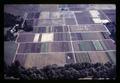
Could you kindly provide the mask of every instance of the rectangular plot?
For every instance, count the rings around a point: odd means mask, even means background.
[[[104,53],[102,58],[104,58],[102,59],[106,62],[110,61],[109,57],[107,56],[106,52],[102,52]]]
[[[27,55],[25,54],[16,54],[15,62],[16,60],[19,61],[22,66],[24,66],[26,61]]]
[[[115,51],[110,51],[112,52],[106,52],[107,55],[110,60],[113,64],[116,64],[116,55]]]
[[[63,66],[65,63],[65,57],[64,53],[57,53],[57,55],[56,57],[56,53],[50,53],[48,54],[28,54],[27,57],[25,65],[26,68],[29,68],[34,67],[41,68],[48,65],[57,64],[59,66]]]
[[[91,16],[86,13],[88,12],[84,13],[75,13],[75,14],[78,24],[93,24],[92,18],[90,17]]]
[[[89,31],[100,31],[102,32],[105,31],[103,32],[107,31],[105,27],[102,25],[80,25],[78,26],[70,26],[71,33],[72,32],[76,32]]]
[[[60,43],[62,44],[61,47],[61,51],[68,52],[68,51],[72,51],[71,48],[71,44],[68,42],[62,42],[64,43]]]
[[[68,26],[63,26],[59,25],[61,26],[52,26],[51,28],[51,32],[68,32]]]
[[[59,33],[55,33],[54,36],[54,41],[63,41],[63,34]]]
[[[40,33],[48,33],[53,32],[51,27],[45,26],[40,26],[42,27],[37,27],[37,29],[33,32]]]
[[[83,38],[81,34],[82,33],[76,33],[78,41],[79,40],[83,40]]]
[[[103,40],[104,45],[107,47],[107,50],[116,50],[116,46],[115,45],[112,41],[113,40]]]
[[[46,33],[50,33],[51,32],[52,34],[53,30],[52,27],[48,26],[46,29]]]
[[[58,19],[51,19],[51,22],[50,27],[51,25],[56,26],[60,26],[64,24],[65,24],[62,18]]]
[[[104,50],[108,50],[108,48],[107,47],[103,41],[100,41],[101,44],[104,49]]]
[[[54,38],[54,34],[52,33],[43,33],[42,35],[41,42],[52,42]]]
[[[95,50],[93,45],[91,41],[83,41],[85,42],[81,42],[78,44],[81,51],[94,51]]]
[[[63,26],[63,32],[68,32],[68,26]]]
[[[88,31],[88,28],[87,30],[85,26],[70,26],[71,33],[72,32],[79,32],[84,31]]]
[[[110,61],[108,57],[105,52],[89,52],[90,60],[91,58],[92,63],[97,63],[97,62],[105,64],[103,63],[105,63],[109,61]]]
[[[42,37],[42,33],[41,35],[40,33],[38,41],[40,42]]]
[[[76,25],[75,19],[73,18],[65,18],[65,21],[66,25]]]
[[[41,47],[40,52],[49,52],[49,43],[41,43],[41,46],[40,49]]]
[[[40,53],[40,48],[41,50],[40,46],[41,47],[39,43],[33,43],[31,46],[31,53]]]
[[[74,50],[75,51],[81,51],[81,50],[77,42],[72,42]]]
[[[105,38],[102,34],[101,32],[97,32],[95,35],[100,39],[105,39]]]
[[[50,18],[53,19],[60,19],[61,17],[61,13],[59,12],[50,12]]]
[[[39,20],[37,27],[38,26],[49,26],[53,23],[52,22],[50,19],[47,19],[43,20]]]
[[[63,11],[62,14],[63,18],[74,18],[74,14],[70,11]]]
[[[25,68],[29,68],[36,67],[40,68],[44,66],[46,66],[46,60],[47,62],[46,56],[48,55],[44,54],[43,55],[41,54],[28,54],[26,59],[25,66],[24,64]]]
[[[39,27],[38,30],[39,33],[45,33],[46,31],[46,27]]]
[[[78,40],[82,40],[82,38],[81,33],[71,33],[71,36],[73,41]]]
[[[58,43],[54,42],[55,43],[51,43],[51,52],[61,52],[62,51],[60,46],[61,44],[62,43]]]
[[[101,32],[94,32],[90,33],[84,32],[86,33],[81,33],[81,35],[84,41],[85,40],[100,40],[105,39]]]
[[[55,26],[53,27],[52,27],[54,32],[63,32],[63,26]]]
[[[50,44],[53,45],[51,47],[51,51],[54,52],[67,52],[72,51],[71,45],[70,42],[55,42]]]
[[[70,41],[70,35],[67,33],[63,33],[63,40],[66,41]]]
[[[95,34],[97,33],[81,33],[81,36],[83,40],[94,40],[101,39]]]
[[[99,59],[96,53],[97,52],[89,52],[89,56],[91,60],[91,63],[95,63],[99,62]]]
[[[38,34],[35,34],[33,42],[38,42],[40,34],[36,33]]]
[[[85,58],[86,56],[86,62],[91,63],[90,57],[89,56],[87,52]]]
[[[83,40],[94,40],[99,39],[96,35],[96,33],[81,33]]]
[[[93,44],[95,48],[95,50],[103,50],[103,48],[99,41],[95,40],[97,41],[92,41]]]
[[[82,56],[83,62],[90,62],[88,56],[88,54],[86,53],[79,53],[79,56]]]
[[[34,27],[34,31],[32,32],[39,33],[47,33],[52,32],[51,29],[51,27],[43,26],[39,27]]]
[[[89,62],[90,63],[91,62],[89,57],[87,53],[75,53],[76,59],[77,62],[80,63]]]
[[[78,40],[77,35],[76,33],[71,33],[71,36],[72,40]]]
[[[66,59],[66,63],[71,64],[69,63],[74,63],[74,60],[73,53],[66,53],[65,55]]]
[[[84,33],[81,33],[82,39],[85,40],[98,40],[105,39],[101,33],[99,32],[87,33],[88,32]]]
[[[79,53],[75,53],[76,61],[78,63],[83,63],[84,62],[83,59],[83,55],[82,57]]]
[[[44,11],[46,12],[41,12],[39,19],[50,19],[50,17],[49,12]]]
[[[68,33],[55,33],[54,36],[54,41],[69,41],[70,39],[70,37]]]
[[[105,27],[104,26],[104,25],[99,24],[101,25],[96,24],[98,25],[90,25],[90,29],[89,27],[90,30],[101,31],[107,31]]]
[[[98,56],[99,62],[105,64],[103,63],[107,63],[109,61],[108,57],[107,57],[105,52],[96,52],[96,56]]]
[[[18,49],[18,53],[40,53],[40,44],[38,43],[21,43]]]
[[[73,42],[74,51],[95,51],[95,49],[91,41],[81,41],[77,42]]]
[[[25,44],[23,45],[24,44],[20,44],[17,52],[20,53],[24,53],[25,48]]]
[[[56,53],[54,53],[48,54],[47,59],[46,63],[47,61],[46,65],[51,64],[58,64],[56,65],[61,66],[65,65],[66,61],[65,63],[65,54],[64,53],[60,53],[58,52],[56,56]]]
[[[17,41],[18,42],[33,42],[34,36],[34,34],[19,34]]]

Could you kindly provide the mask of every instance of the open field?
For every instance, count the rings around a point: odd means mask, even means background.
[[[8,42],[4,42],[4,60],[9,66],[11,64],[15,55],[17,47],[17,45],[14,41],[10,41]]]
[[[33,67],[37,67],[42,68],[44,66],[52,64],[59,64],[57,65],[62,66],[66,63],[65,58],[65,53],[56,53],[58,54],[54,53],[44,54],[40,54],[36,53],[38,54],[34,53],[36,54],[30,53],[32,54],[29,53],[27,54],[17,54],[16,60],[19,60],[21,64],[22,65],[26,67],[26,68]]]
[[[19,45],[18,46],[18,49],[14,52],[16,52],[16,55],[15,60],[19,60],[22,65],[27,68],[31,67],[35,67],[41,68],[44,66],[52,64],[56,64],[60,66],[63,66],[64,64],[77,63],[87,62],[94,63],[100,62],[101,63],[105,63],[108,61],[110,61],[115,64],[116,58],[116,53],[115,55],[116,50],[116,46],[113,40],[111,40],[109,30],[105,27],[104,23],[109,23],[107,22],[115,21],[115,6],[109,5],[107,6],[103,4],[103,6],[91,4],[62,4],[55,4],[57,5],[49,4],[51,5],[46,4],[42,5],[43,4],[37,5],[30,4],[28,5],[23,4],[21,5],[16,5],[17,4],[10,6],[11,5],[6,5],[5,7],[5,11],[18,15],[21,15],[23,18],[25,12],[27,16],[24,19],[25,22],[32,27],[33,27],[33,31],[28,32],[22,31],[24,32],[18,32],[19,35],[16,41]],[[10,50],[9,52],[5,51],[6,56],[7,55],[5,59],[8,60],[8,63],[11,62],[14,56],[13,54],[9,56],[8,57]],[[8,46],[7,50],[11,49],[15,50],[17,47],[15,44],[15,46],[9,47]],[[111,11],[109,7],[113,8],[112,9]]]

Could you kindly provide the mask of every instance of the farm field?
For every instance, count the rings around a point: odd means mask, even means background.
[[[41,54],[35,53],[28,53],[26,54],[17,54],[16,60],[20,61],[21,65],[22,65],[27,68],[36,67],[36,66],[40,68],[41,68],[49,64],[49,65],[52,64],[57,64],[61,66],[62,66],[66,63],[65,59],[64,55],[65,57],[65,53],[57,53],[57,56],[56,53],[45,53]]]
[[[16,52],[13,56],[8,56],[10,51],[9,52],[5,51],[6,57],[5,55],[5,60],[7,60],[9,64],[13,61],[18,60],[21,64],[23,66],[27,68],[36,67],[41,68],[47,65],[57,64],[59,66],[64,66],[65,64],[78,63],[86,62],[91,63],[95,63],[99,62],[101,63],[105,63],[109,61],[112,63],[116,64],[116,46],[114,42],[115,41],[111,39],[110,35],[111,33],[108,28],[103,24],[113,21],[115,21],[115,10],[114,5],[108,5],[108,7],[105,6],[103,7],[99,5],[87,4],[76,4],[78,5],[72,4],[58,4],[52,5],[54,4],[48,5],[49,4],[41,5],[43,4],[38,5],[32,5],[34,4],[29,5],[22,5],[20,6],[14,5],[7,9],[8,5],[5,7],[5,11],[9,11],[11,7],[17,7],[15,8],[12,9],[12,11],[15,9],[15,11],[18,16],[19,12],[17,10],[18,9],[21,11],[21,15],[24,19],[25,23],[30,26],[33,27],[33,31],[28,32],[22,31],[23,32],[18,32],[18,36],[14,44],[18,44],[18,46],[14,45],[13,47],[6,47],[7,50],[12,49]],[[24,17],[25,13],[27,15],[25,19]],[[111,7],[112,9],[108,8]],[[23,6],[24,8],[21,7]],[[9,12],[12,13],[11,11]]]

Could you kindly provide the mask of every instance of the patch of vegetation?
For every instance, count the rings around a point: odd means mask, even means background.
[[[11,30],[7,30],[6,34],[4,36],[4,41],[15,41],[17,36],[18,35],[14,35],[14,34],[9,31]]]
[[[4,26],[5,28],[9,28],[9,29],[5,31],[4,37],[4,41],[15,41],[17,36],[17,35],[14,34],[20,30],[23,30],[27,32],[29,32],[33,30],[33,27],[28,25],[27,25],[26,21],[23,27],[22,29],[23,18],[22,18],[19,16],[15,16],[11,14],[7,13],[4,13]],[[11,31],[14,26],[15,26],[14,31],[11,32]],[[18,26],[16,26],[17,23]]]
[[[17,47],[17,43],[16,43],[13,41],[5,41],[4,44],[4,62],[5,60],[6,64],[11,65],[13,59],[15,55]]]
[[[4,27],[7,27],[14,26],[16,22],[16,16],[13,15],[5,12],[4,15]]]
[[[116,32],[116,23],[112,22],[108,22],[110,23],[106,23],[105,26],[107,27],[111,34],[110,37],[114,40],[116,41],[116,34],[115,36]]]
[[[63,79],[70,80],[78,80],[80,78],[84,78],[91,77],[93,79],[97,79],[102,78],[107,79],[105,78],[114,79],[116,75],[116,66],[112,64],[109,62],[104,64],[98,63],[94,64],[90,63],[81,63],[71,64],[67,64],[63,67],[60,67],[54,64],[55,65],[50,65],[46,66],[41,69],[38,69],[35,67],[27,69],[21,66],[19,62],[17,61],[10,66],[7,66],[7,64],[5,64],[4,69],[5,70],[4,73],[6,77],[11,77],[11,76],[15,78],[22,79],[31,80],[35,79],[33,80],[65,80]]]
[[[27,32],[33,31],[33,27],[32,26],[27,24],[26,21],[25,21],[23,30]]]

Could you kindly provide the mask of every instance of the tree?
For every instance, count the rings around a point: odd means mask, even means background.
[[[79,71],[80,75],[80,79],[81,78],[87,77],[87,74],[85,70],[81,70]]]
[[[25,74],[20,74],[20,79],[31,80],[29,76]]]
[[[12,64],[9,68],[9,72],[8,75],[10,76],[19,77],[19,67],[21,67],[20,63],[18,62],[20,61],[16,61],[13,63]]]
[[[102,66],[102,64],[100,63],[95,63],[94,65],[94,69],[95,68]]]
[[[114,22],[109,22],[105,24],[111,33],[110,37],[115,40],[116,40],[115,31],[116,33],[116,27],[115,29],[116,23]]]
[[[16,16],[13,15],[5,12],[4,15],[4,27],[10,27],[15,25],[16,21]]]
[[[30,25],[28,25],[26,21],[25,21],[24,25],[23,30],[27,32],[33,31],[33,27]]]
[[[5,66],[3,67],[8,69],[6,70],[6,76],[11,77],[11,76],[16,78],[23,79],[31,80],[32,79],[39,80],[37,79],[42,80],[48,79],[57,80],[65,80],[63,79],[72,80],[70,79],[75,80],[75,79],[78,80],[80,78],[92,77],[94,79],[104,78],[104,79],[108,78],[112,79],[116,77],[116,65],[114,65],[110,63],[109,62],[104,64],[98,63],[94,64],[86,63],[68,64],[63,67],[60,67],[54,64],[55,65],[51,65],[45,66],[45,67],[41,69],[37,69],[36,67],[30,68],[27,69],[21,66],[19,62],[20,61],[16,61],[9,67],[8,68],[6,67],[8,66],[4,65]],[[81,66],[82,67],[77,67],[77,66]]]
[[[78,70],[77,72],[77,70],[73,68],[72,68],[67,69],[71,72],[71,78],[69,79],[76,79],[76,80],[80,77],[79,73],[80,74]]]

